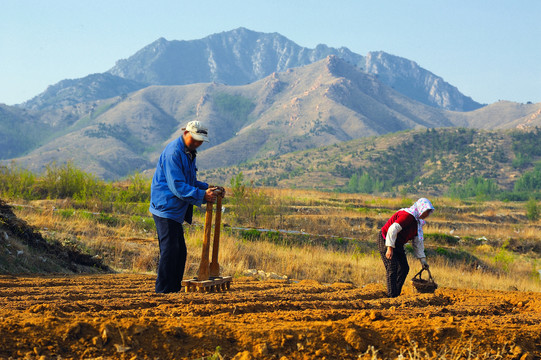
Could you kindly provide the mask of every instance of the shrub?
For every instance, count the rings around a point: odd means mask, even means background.
[[[434,233],[436,234],[426,234],[425,237],[427,241],[442,244],[451,245],[455,245],[459,243],[460,238],[454,236],[438,233]]]
[[[110,214],[104,213],[100,213],[98,216],[97,221],[108,226],[115,226],[119,224],[120,222],[120,220],[116,217]]]
[[[449,251],[444,248],[440,247],[437,247],[435,251],[436,251],[437,254],[445,257],[449,256]]]
[[[273,215],[274,211],[270,204],[270,198],[260,189],[256,189],[252,186],[244,182],[244,177],[242,171],[232,178],[230,183],[232,193],[229,199],[232,206],[232,215],[233,219],[236,223],[245,225],[258,226],[262,218]]]
[[[527,202],[526,206],[526,210],[527,218],[532,221],[537,221],[539,218],[539,210],[537,205],[537,201],[533,198],[532,198]]]
[[[504,248],[503,248],[498,251],[494,258],[495,263],[500,265],[505,272],[508,272],[510,264],[512,263],[514,259],[511,253]]]
[[[519,192],[535,192],[541,190],[541,164],[537,164],[535,168],[531,171],[526,172],[515,182],[514,187],[514,191]]]
[[[33,199],[34,195],[32,190],[36,180],[34,173],[19,167],[13,162],[8,166],[0,166],[0,191],[4,197],[10,197],[8,198],[19,197],[28,200]]]
[[[117,197],[117,201],[122,202],[144,202],[148,203],[150,199],[150,181],[143,176],[143,175],[139,173],[135,173],[130,175],[128,179],[128,186],[124,188],[121,188]]]
[[[150,231],[155,230],[155,225],[154,220],[150,217],[145,217],[136,215],[132,215],[130,218],[131,223],[134,224],[135,227],[146,231]]]
[[[92,175],[74,167],[74,165],[70,162],[60,166],[53,162],[53,163],[46,166],[46,172],[39,180],[39,187],[51,198],[65,198],[70,197],[84,200],[94,196],[99,192],[100,185],[98,180]]]
[[[75,214],[75,210],[71,209],[58,209],[57,212],[62,218],[66,219],[71,217]]]

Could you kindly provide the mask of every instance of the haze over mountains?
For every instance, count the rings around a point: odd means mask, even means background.
[[[151,169],[165,144],[181,134],[181,129],[189,120],[198,119],[208,124],[213,141],[201,148],[198,162],[201,169],[215,168],[364,137],[410,129],[456,126],[495,129],[535,126],[541,123],[541,104],[520,104],[505,102],[484,106],[462,94],[453,86],[409,60],[381,52],[358,55],[345,48],[335,49],[320,44],[314,49],[303,48],[278,34],[264,34],[241,28],[191,41],[170,41],[159,39],[127,59],[121,60],[108,72],[78,79],[61,81],[27,102],[15,107],[0,105],[0,159],[15,159],[21,166],[37,171],[53,161],[60,163],[70,160],[78,167],[107,179],[120,178],[136,171]]]

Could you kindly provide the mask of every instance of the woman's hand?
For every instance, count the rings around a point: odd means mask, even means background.
[[[387,259],[391,260],[393,255],[393,248],[389,246],[388,245],[387,250],[386,255],[385,255]]]

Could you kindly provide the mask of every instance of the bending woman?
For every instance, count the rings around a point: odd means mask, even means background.
[[[411,207],[398,210],[386,223],[382,228],[378,235],[378,246],[386,271],[387,293],[389,297],[395,297],[399,296],[409,271],[409,267],[404,247],[411,239],[415,257],[419,259],[424,269],[429,267],[424,251],[424,246],[423,227],[425,223],[425,219],[433,212],[434,208],[431,202],[425,198],[420,198]]]

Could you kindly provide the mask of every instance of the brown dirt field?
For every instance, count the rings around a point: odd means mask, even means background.
[[[487,291],[456,289],[438,289],[435,294],[416,294],[408,284],[400,298],[385,299],[382,285],[372,284],[359,288],[346,284],[321,284],[314,281],[260,281],[250,278],[234,279],[230,291],[211,293],[184,293],[161,295],[153,293],[154,275],[110,274],[106,275],[57,276],[0,276],[0,358],[54,359],[58,358],[185,359],[344,359],[373,358],[373,351],[365,353],[372,345],[380,358],[398,358],[401,350],[406,358],[443,358],[468,358],[468,354],[485,358],[541,359],[541,293]]]

